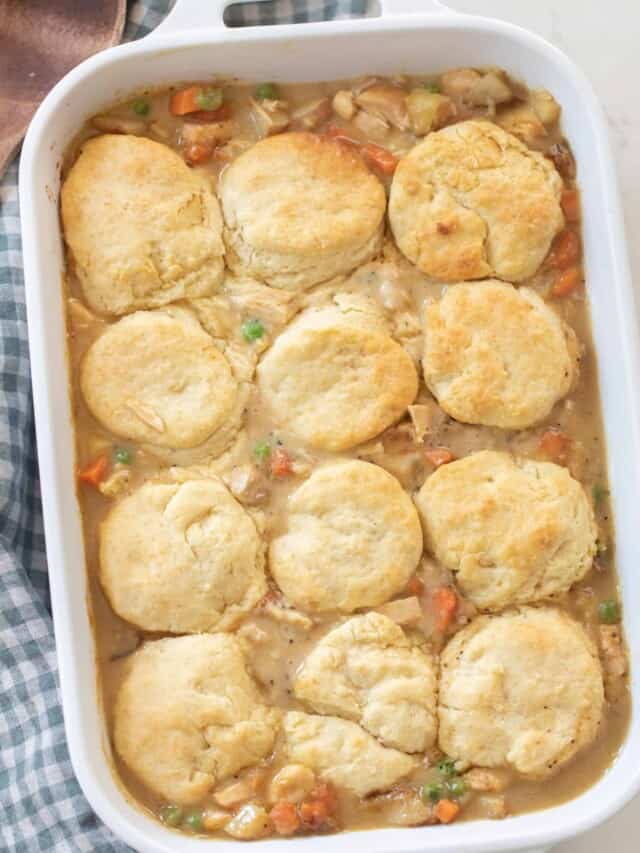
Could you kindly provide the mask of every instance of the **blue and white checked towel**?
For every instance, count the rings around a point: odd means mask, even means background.
[[[0,850],[15,853],[77,853],[123,853],[130,848],[116,840],[90,809],[74,777],[67,750],[58,687],[57,664],[50,606],[31,396],[17,185],[18,166],[14,161],[0,185]],[[290,21],[301,22],[362,15],[368,0],[276,0],[236,11],[230,23],[238,26]],[[171,4],[170,0],[145,0],[130,4],[125,40],[144,36],[160,23]]]

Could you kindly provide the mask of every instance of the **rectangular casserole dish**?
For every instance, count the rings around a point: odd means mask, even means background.
[[[634,384],[640,376],[638,339],[619,200],[603,114],[584,76],[557,50],[538,37],[501,22],[454,13],[433,0],[384,0],[380,18],[228,30],[221,19],[229,0],[179,0],[167,20],[147,39],[112,49],[84,62],[55,87],[34,118],[23,148],[20,172],[20,197],[34,401],[51,590],[67,738],[75,772],[92,807],[116,834],[141,853],[172,853],[204,850],[205,845],[227,853],[239,842],[192,839],[172,833],[133,806],[113,778],[108,759],[110,747],[100,709],[89,618],[81,525],[75,494],[73,427],[68,393],[63,296],[60,280],[64,262],[58,215],[59,172],[64,150],[85,119],[136,88],[163,85],[175,80],[205,79],[214,73],[249,79],[300,82],[372,74],[435,72],[460,65],[497,65],[532,85],[550,89],[563,106],[563,128],[576,156],[583,199],[585,258],[609,457],[609,472],[616,523],[618,561],[632,664],[631,688],[634,711],[628,737],[614,764],[595,786],[572,801],[545,811],[502,820],[410,829],[390,829],[290,840],[287,844],[299,851],[429,851],[472,853],[542,849],[584,831],[611,815],[640,790],[640,767],[637,758],[640,742],[640,685],[633,653],[640,645],[640,619],[632,604],[640,599],[636,509],[640,485],[640,412]],[[262,850],[279,850],[278,840],[254,842]]]

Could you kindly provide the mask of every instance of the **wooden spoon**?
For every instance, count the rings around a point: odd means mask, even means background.
[[[5,0],[0,0],[0,178],[5,171],[24,135],[32,117],[43,98],[59,79],[85,58],[119,42],[123,30],[126,14],[126,0]]]

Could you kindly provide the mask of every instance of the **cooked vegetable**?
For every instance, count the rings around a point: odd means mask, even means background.
[[[580,195],[579,191],[576,189],[564,189],[562,193],[561,202],[562,209],[566,220],[571,223],[578,222],[581,218]]]
[[[422,136],[443,126],[451,114],[452,106],[450,99],[441,94],[423,89],[415,89],[406,97],[406,105],[412,129],[418,135]]]
[[[373,143],[367,143],[361,146],[361,154],[367,165],[379,171],[385,175],[391,175],[394,173],[398,163],[398,158],[386,149]]]
[[[448,794],[457,799],[465,795],[467,788],[463,779],[459,777],[456,777],[449,780],[446,784],[446,789]]]
[[[512,99],[513,95],[503,72],[489,71],[483,74],[474,69],[466,68],[458,68],[445,73],[440,77],[441,89],[447,95],[473,106],[486,106],[504,103]]]
[[[440,93],[441,89],[439,84],[435,82],[431,81],[427,81],[422,84],[422,86],[427,92],[434,93]]]
[[[284,449],[277,447],[273,449],[270,458],[270,468],[272,476],[279,478],[285,477],[293,473],[292,461],[288,453]]]
[[[209,808],[203,812],[202,826],[205,831],[212,832],[224,827],[231,817],[229,813],[225,811],[217,809]]]
[[[214,111],[220,108],[223,103],[223,93],[221,89],[213,88],[207,88],[200,86],[193,86],[178,91],[173,94],[170,100],[170,110],[173,115],[180,116],[198,112],[203,110],[208,111]]]
[[[176,827],[182,823],[183,817],[183,811],[181,807],[177,805],[165,805],[160,812],[160,817],[163,822],[170,826]]]
[[[609,495],[609,490],[600,484],[595,484],[592,488],[592,496],[595,508],[598,509],[602,503]]]
[[[438,771],[442,776],[446,778],[450,778],[458,774],[457,773],[455,765],[455,762],[452,758],[446,757],[438,762],[437,767]]]
[[[407,591],[416,596],[420,596],[424,591],[424,583],[422,579],[415,574],[410,580],[407,586]]]
[[[563,269],[579,260],[581,252],[580,249],[580,241],[576,233],[569,229],[564,229],[555,239],[546,260],[547,265],[554,268]]]
[[[229,821],[225,826],[225,832],[235,838],[243,840],[250,840],[262,838],[270,834],[272,826],[269,816],[263,807],[252,803],[243,806]]]
[[[183,155],[186,162],[193,165],[199,165],[207,162],[210,160],[213,153],[213,148],[212,146],[200,143],[187,144],[183,150]]]
[[[120,447],[115,450],[114,455],[115,460],[119,463],[125,465],[130,465],[132,461],[132,452],[128,448]]]
[[[444,632],[451,623],[455,615],[458,605],[458,599],[454,590],[447,586],[435,587],[432,593],[432,597],[436,610],[436,627],[438,631]]]
[[[141,116],[147,116],[150,110],[150,105],[148,101],[142,100],[136,100],[132,105],[132,109],[135,114]]]
[[[276,832],[280,835],[287,836],[293,835],[299,828],[301,822],[294,804],[283,799],[275,805],[268,814]]]
[[[262,338],[265,331],[263,324],[259,319],[251,319],[243,322],[241,329],[244,339],[248,342],[253,342]]]
[[[435,814],[439,821],[446,824],[450,823],[456,818],[460,811],[460,805],[454,801],[447,799],[441,799],[435,807]]]
[[[546,125],[551,125],[558,121],[561,111],[560,106],[553,96],[545,89],[538,89],[530,91],[530,100],[534,110],[542,123]]]
[[[335,812],[337,805],[337,799],[333,790],[327,783],[321,783],[312,791],[308,799],[302,802],[299,808],[300,817],[305,827],[311,829],[319,829],[325,826],[330,818]]]
[[[260,462],[264,462],[268,460],[271,455],[272,449],[270,444],[266,441],[261,441],[255,445],[253,450],[253,454]]]
[[[516,136],[529,146],[534,148],[540,145],[547,135],[547,131],[535,112],[525,104],[517,104],[499,112],[496,117],[496,122],[508,132]]]
[[[106,454],[102,454],[82,468],[78,473],[79,480],[97,488],[105,476],[108,469],[108,458]]]
[[[334,96],[332,102],[333,111],[341,118],[348,121],[352,119],[356,112],[356,108],[353,95],[349,90],[339,90]]]
[[[256,87],[255,96],[258,100],[279,100],[279,93],[277,87],[272,83],[262,83]]]
[[[436,803],[445,796],[445,786],[441,783],[437,782],[433,782],[424,785],[421,787],[420,792],[422,799],[426,802]]]
[[[428,448],[424,452],[427,459],[435,468],[437,468],[444,464],[447,464],[455,460],[455,455],[448,448],[442,447]]]
[[[315,773],[305,766],[298,764],[287,764],[278,771],[272,780],[269,789],[269,796],[271,801],[276,803],[281,800],[296,804],[302,801],[309,794],[316,784]]]
[[[611,625],[620,621],[619,607],[616,601],[612,599],[601,601],[598,607],[598,611],[599,621],[604,624]]]
[[[568,452],[571,446],[571,439],[563,432],[556,428],[551,428],[546,430],[542,435],[539,442],[539,449],[543,452],[550,458],[557,461],[565,460]]]
[[[190,120],[201,114],[195,114],[189,117],[189,121],[184,123],[181,133],[181,143],[186,146],[193,144],[204,145],[212,150],[230,139],[233,133],[233,126],[231,121],[217,121],[202,123],[194,123]]]
[[[201,831],[203,827],[203,816],[202,812],[198,811],[193,811],[188,814],[185,818],[184,822],[188,828],[195,832]]]
[[[264,100],[254,99],[252,102],[252,111],[254,120],[259,132],[262,137],[276,134],[283,131],[289,126],[290,118],[286,102],[278,100]]]
[[[581,266],[571,266],[558,274],[551,289],[550,295],[555,298],[563,297],[572,293],[580,287],[584,280],[583,272]]]

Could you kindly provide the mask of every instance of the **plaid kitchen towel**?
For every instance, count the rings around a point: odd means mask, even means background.
[[[74,777],[67,750],[58,687],[57,665],[50,607],[31,396],[17,186],[18,164],[14,161],[0,185],[0,850],[15,853],[77,853],[123,853],[130,848],[116,840],[91,810]],[[276,0],[247,8],[237,7],[231,11],[227,23],[236,26],[294,21],[299,22],[363,15],[368,0]],[[172,4],[167,0],[147,0],[130,4],[125,40],[141,37],[158,25]]]

